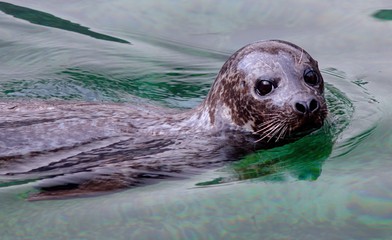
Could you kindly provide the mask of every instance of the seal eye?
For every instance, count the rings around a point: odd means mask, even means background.
[[[315,71],[311,69],[306,69],[304,72],[304,80],[308,85],[315,86],[319,84],[320,83],[320,79],[318,73]]]
[[[271,81],[267,80],[259,80],[256,84],[256,93],[261,96],[267,95],[268,93],[272,92],[275,87],[273,83]]]

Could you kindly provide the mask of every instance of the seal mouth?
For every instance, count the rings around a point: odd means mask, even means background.
[[[307,126],[306,128],[297,129],[296,131],[289,132],[285,134],[281,133],[275,135],[267,136],[260,134],[256,134],[258,139],[254,142],[259,142],[263,141],[268,142],[274,142],[278,143],[279,142],[290,141],[294,141],[311,133],[319,129],[323,126],[323,123],[311,126]]]
[[[296,115],[286,116],[288,115],[283,116],[283,114],[275,115],[263,123],[258,125],[257,130],[253,133],[257,136],[257,140],[255,142],[276,142],[292,141],[309,134],[321,128],[324,124],[324,120],[327,114],[327,110],[325,109],[315,114],[306,115],[300,116]]]
[[[291,137],[296,138],[302,137],[311,133],[319,129],[324,125],[324,121],[320,121],[322,122],[313,122],[312,124],[306,125],[306,127],[298,129],[299,130],[289,135],[288,137],[291,138]]]
[[[302,132],[313,131],[318,129],[322,127],[324,123],[324,117],[318,116],[306,115],[298,125],[296,129],[297,129],[296,132]]]

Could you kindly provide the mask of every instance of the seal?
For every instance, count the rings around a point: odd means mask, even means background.
[[[185,177],[206,167],[219,166],[226,162],[235,160],[242,155],[260,148],[274,147],[293,141],[321,127],[327,115],[327,109],[324,97],[324,82],[316,61],[303,49],[291,43],[279,40],[271,40],[252,43],[235,52],[224,64],[218,74],[205,100],[197,108],[186,111],[159,108],[154,106],[122,104],[39,101],[4,101],[0,103],[0,181],[40,180],[37,187],[42,191],[31,199],[43,199],[55,197],[75,196],[126,188],[154,179],[172,177]]]
[[[316,61],[306,52],[302,48],[287,42],[276,40],[253,43],[239,50],[230,57],[223,66],[218,75],[206,100],[202,106],[203,111],[207,111],[211,125],[215,127],[222,126],[255,134],[260,135],[259,141],[265,139],[278,141],[302,132],[321,127],[327,113],[326,103],[324,97],[324,83]]]

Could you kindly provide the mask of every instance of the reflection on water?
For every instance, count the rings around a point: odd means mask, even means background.
[[[392,20],[392,9],[384,9],[380,10],[374,13],[372,16],[377,19],[384,20]]]
[[[230,172],[229,176],[223,177],[219,177],[211,181],[203,182],[196,184],[199,186],[205,186],[233,182],[241,180],[257,179],[259,181],[265,181],[280,182],[296,180],[300,180],[313,181],[318,179],[322,171],[322,166],[325,160],[331,153],[333,144],[331,135],[327,131],[325,127],[316,133],[288,145],[267,150],[262,150],[248,156],[230,165],[224,170]]]
[[[25,20],[30,22],[34,24],[61,29],[63,30],[70,31],[86,35],[95,38],[103,40],[112,41],[122,43],[127,43],[127,44],[131,43],[125,40],[102,34],[89,30],[89,28],[80,25],[67,20],[62,19],[50,14],[25,7],[19,6],[4,2],[0,2],[0,11],[13,16],[17,18]]]
[[[39,2],[16,0],[11,3],[0,2],[0,98],[29,98],[139,103],[151,103],[178,108],[192,108],[202,100],[221,65],[230,53],[247,43],[266,38],[280,38],[294,42],[308,50],[318,61],[326,82],[328,106],[331,112],[329,122],[322,130],[291,144],[250,154],[229,166],[179,181],[165,181],[157,184],[99,197],[56,201],[27,202],[26,198],[33,190],[34,183],[20,181],[8,182],[0,187],[0,229],[3,239],[152,239],[158,235],[163,239],[313,239],[370,239],[389,239],[392,233],[391,157],[392,153],[391,102],[390,66],[391,12],[388,1],[361,2],[355,5],[351,2],[331,1],[327,3],[303,1],[278,1],[262,4],[254,1],[228,2],[217,9],[215,1],[157,3],[114,1],[106,3],[98,1],[71,1],[66,4],[62,1]],[[72,16],[72,21],[67,20],[56,16]]]
[[[261,151],[253,155],[248,156],[244,159],[233,164],[233,168],[240,180],[256,178],[263,181],[286,181],[290,179],[301,180],[308,180],[310,181],[317,180],[322,171],[322,165],[332,151],[333,142],[332,141],[332,136],[327,129],[321,129],[319,132],[311,136],[308,136],[292,144],[267,151]]]

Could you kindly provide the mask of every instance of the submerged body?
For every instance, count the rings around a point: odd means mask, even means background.
[[[290,43],[275,40],[258,42],[248,45],[234,53],[224,64],[204,102],[195,109],[182,112],[150,106],[138,106],[123,104],[101,104],[97,103],[9,101],[0,103],[0,181],[9,181],[17,179],[42,179],[38,186],[44,191],[34,197],[38,199],[57,196],[70,196],[125,188],[152,179],[167,177],[181,177],[202,167],[216,166],[226,161],[233,160],[240,155],[260,148],[277,146],[293,140],[322,126],[327,110],[323,94],[323,80],[316,62],[302,49]]]

